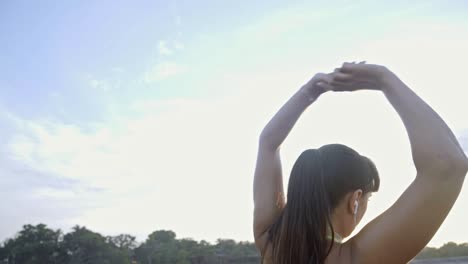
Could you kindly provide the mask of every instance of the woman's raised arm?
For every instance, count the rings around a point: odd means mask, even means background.
[[[318,98],[321,94],[330,89],[329,83],[332,79],[332,74],[317,74],[288,100],[274,116],[265,127],[260,135],[257,161],[254,178],[254,211],[253,228],[256,245],[262,252],[266,244],[266,231],[273,223],[281,211],[285,203],[283,185],[279,148],[305,109]]]
[[[383,66],[363,64],[345,64],[340,70],[338,80],[342,82],[334,85],[341,85],[341,90],[372,89],[380,88],[388,100],[398,113],[406,128],[410,141],[414,163],[417,171],[415,180],[392,206],[382,214],[365,226],[362,231],[349,241],[353,251],[354,263],[406,263],[419,253],[430,240],[443,222],[456,200],[461,189],[468,167],[468,161],[455,137],[449,128],[438,114],[408,87],[394,74]]]

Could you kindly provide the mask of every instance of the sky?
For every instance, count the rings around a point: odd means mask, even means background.
[[[13,236],[25,224],[45,223],[50,227],[66,231],[78,224],[105,235],[133,234],[142,242],[151,231],[166,229],[174,230],[178,237],[214,242],[219,238],[230,238],[240,241],[253,241],[252,227],[253,205],[252,183],[259,135],[263,127],[284,102],[317,72],[329,72],[346,61],[366,61],[387,66],[438,112],[452,129],[467,153],[468,149],[467,91],[465,70],[468,59],[468,5],[465,1],[271,1],[36,1],[18,1],[0,2],[0,201],[0,241]],[[402,121],[380,92],[326,93],[306,111],[282,146],[283,175],[286,189],[289,172],[295,160],[303,150],[331,143],[345,143],[375,161],[381,176],[381,190],[371,198],[367,213],[358,229],[388,208],[416,176],[408,140]],[[429,245],[438,246],[449,241],[468,242],[468,232],[463,231],[468,220],[468,188],[464,187],[455,206]]]

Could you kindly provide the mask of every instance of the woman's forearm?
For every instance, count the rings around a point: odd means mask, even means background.
[[[305,86],[304,86],[293,95],[280,109],[268,123],[261,133],[260,140],[261,147],[271,149],[269,150],[274,150],[278,149],[306,108],[315,100],[318,95],[310,94]]]
[[[414,163],[418,172],[434,172],[434,175],[439,175],[443,177],[440,172],[448,169],[455,170],[460,169],[462,175],[466,174],[468,162],[455,136],[439,115],[407,86],[394,74],[387,70],[382,74],[383,91],[385,95],[400,116],[406,128],[410,140]]]

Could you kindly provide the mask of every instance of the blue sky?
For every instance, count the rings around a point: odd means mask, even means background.
[[[435,108],[453,129],[466,150],[468,146],[468,128],[463,71],[468,57],[468,25],[466,1],[397,1],[393,2],[359,1],[233,1],[229,3],[217,1],[66,1],[8,1],[0,4],[0,160],[0,199],[9,202],[0,205],[3,221],[0,225],[0,240],[13,235],[24,224],[41,222],[66,230],[77,223],[106,234],[133,233],[143,240],[148,233],[157,229],[173,229],[179,236],[214,241],[217,237],[251,240],[252,195],[251,187],[257,137],[262,127],[276,110],[299,86],[316,72],[330,71],[344,61],[361,60],[387,65]],[[411,181],[414,171],[404,128],[395,113],[380,95],[364,92],[359,94],[327,95],[305,114],[285,144],[283,153],[285,176],[301,150],[333,142],[345,143],[374,158],[382,174],[382,191],[373,198],[366,222],[391,204]],[[431,244],[438,245],[448,241],[468,241],[457,228],[468,220],[468,215],[461,205],[468,203],[468,193],[463,190],[459,201]]]

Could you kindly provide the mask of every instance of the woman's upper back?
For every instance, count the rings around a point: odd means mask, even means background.
[[[352,257],[350,243],[342,243],[344,244],[335,243],[330,252],[324,264],[353,264]],[[272,248],[271,243],[268,243],[266,247],[263,252],[264,255],[262,264],[275,264],[272,259]]]

